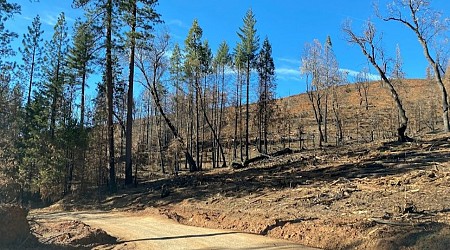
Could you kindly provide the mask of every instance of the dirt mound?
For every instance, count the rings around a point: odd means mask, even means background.
[[[27,221],[27,211],[19,206],[7,205],[0,205],[0,224],[1,222],[0,231],[0,247],[15,245],[20,244],[26,240],[30,235],[29,225]]]
[[[117,239],[115,237],[111,236],[104,231],[100,229],[93,228],[79,221],[64,221],[62,222],[40,222],[35,224],[33,229],[41,242],[42,243],[47,245],[80,248],[90,248],[101,245],[113,244],[117,243]]]

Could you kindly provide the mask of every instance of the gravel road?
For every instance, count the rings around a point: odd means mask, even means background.
[[[290,242],[266,237],[258,235],[222,230],[202,228],[183,225],[156,215],[135,215],[131,213],[96,211],[84,211],[82,212],[39,212],[30,214],[38,219],[43,220],[55,221],[60,220],[79,220],[93,227],[100,228],[113,236],[118,237],[121,243],[112,247],[112,249],[195,249],[211,249],[215,250],[228,249],[297,249],[301,250],[314,249],[295,244]]]

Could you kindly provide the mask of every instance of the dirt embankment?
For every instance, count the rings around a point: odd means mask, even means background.
[[[112,244],[116,243],[116,238],[109,235],[103,230],[93,228],[79,221],[37,221],[32,218],[28,221],[27,217],[28,211],[21,207],[13,205],[2,205],[0,208],[0,249],[90,249],[93,247],[108,244]]]
[[[27,219],[27,211],[21,207],[9,205],[2,205],[0,208],[0,224],[1,222],[0,231],[0,248],[3,247],[21,246],[30,236],[30,228]]]

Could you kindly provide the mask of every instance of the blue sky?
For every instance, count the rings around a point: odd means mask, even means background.
[[[329,34],[333,43],[333,48],[341,68],[347,70],[356,72],[367,66],[367,62],[358,48],[347,43],[341,30],[342,24],[347,18],[353,20],[353,27],[357,29],[361,28],[365,20],[369,18],[376,23],[378,30],[382,31],[384,40],[383,45],[388,55],[394,56],[396,45],[400,45],[405,71],[408,78],[419,78],[424,77],[427,64],[416,38],[409,30],[397,23],[387,23],[379,20],[373,15],[372,0],[348,0],[342,1],[320,0],[311,1],[306,0],[161,0],[156,10],[161,14],[167,28],[171,34],[173,42],[182,44],[194,19],[197,19],[203,30],[203,38],[208,40],[214,52],[220,43],[225,40],[233,48],[238,40],[236,32],[242,25],[242,19],[248,9],[252,8],[257,20],[256,26],[261,41],[267,36],[272,44],[274,60],[277,71],[278,97],[305,92],[305,80],[301,77],[299,69],[301,57],[305,43],[318,39],[323,43]],[[21,35],[25,32],[33,17],[40,14],[46,38],[50,38],[57,17],[62,10],[66,13],[66,18],[71,26],[76,17],[81,15],[81,11],[72,9],[70,0],[41,0],[37,3],[27,0],[12,1],[22,5],[22,15],[17,17],[7,25]],[[445,12],[445,16],[450,16],[450,0],[433,0],[434,6]],[[388,1],[382,0],[380,6]],[[21,38],[16,41],[20,45]]]

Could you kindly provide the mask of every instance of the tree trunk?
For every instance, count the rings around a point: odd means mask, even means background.
[[[387,85],[391,95],[398,110],[399,120],[400,125],[398,129],[397,128],[398,141],[403,142],[411,141],[411,138],[407,137],[405,134],[407,127],[408,119],[405,111],[397,93],[393,85],[382,70],[379,67],[376,63],[372,62],[372,63],[378,71],[379,72],[382,79],[386,84]]]
[[[211,130],[213,134],[214,139],[216,142],[219,148],[223,163],[222,167],[226,167],[225,155],[221,144],[218,138],[217,134],[208,117],[205,108],[205,104],[202,100],[204,99],[200,98],[200,101],[201,107],[203,111],[204,118],[207,124]],[[196,86],[199,92],[201,93],[201,87],[198,85]]]
[[[35,60],[36,49],[34,45],[33,51],[31,67],[30,76],[28,92],[27,103],[27,105],[29,105],[31,101],[31,95],[33,79],[34,74]]]
[[[249,158],[249,97],[250,79],[250,75],[251,71],[250,66],[250,61],[251,60],[247,59],[246,86],[246,116],[245,137],[245,160],[248,160]]]
[[[117,191],[116,182],[115,164],[114,149],[114,134],[113,111],[114,113],[113,104],[113,83],[112,60],[112,10],[113,12],[112,0],[108,0],[106,5],[107,11],[106,23],[107,27],[106,44],[106,74],[107,104],[107,113],[108,141],[109,163],[109,187],[110,191],[114,193]]]
[[[136,0],[133,0],[132,5],[132,13],[131,36],[130,52],[129,67],[129,83],[127,97],[127,114],[126,131],[126,135],[125,170],[125,185],[130,185],[133,183],[132,170],[132,140],[133,118],[133,112],[134,98],[133,94],[134,80],[135,49],[136,39],[134,34],[136,31],[136,27],[137,11]]]
[[[185,143],[183,138],[179,134],[175,126],[174,126],[162,107],[161,102],[159,95],[157,91],[157,77],[158,63],[160,62],[155,62],[153,65],[153,70],[152,74],[153,78],[150,85],[150,91],[153,97],[154,102],[156,107],[162,116],[172,133],[175,138],[180,144],[184,146],[184,153],[191,172],[198,171],[198,168],[196,162],[193,158],[188,149],[188,145]],[[150,82],[142,67],[140,68],[146,79],[147,83],[150,83]]]
[[[240,78],[239,69],[237,75],[236,90],[236,94],[235,113],[235,118],[234,131],[233,150],[233,159],[234,161],[237,157],[237,144],[238,126],[239,114],[238,109],[240,108],[239,105],[239,90]]]
[[[444,128],[445,132],[450,132],[450,127],[448,109],[449,109],[448,104],[448,94],[446,88],[442,79],[441,71],[439,70],[439,66],[437,62],[433,59],[429,51],[428,46],[428,45],[425,39],[424,40],[420,34],[421,33],[416,32],[417,36],[418,34],[420,44],[422,45],[424,54],[427,59],[429,63],[433,68],[435,75],[435,79],[441,92],[441,97],[443,114],[442,115]]]
[[[198,91],[198,89],[196,89],[195,95],[195,103],[196,107],[195,110],[196,120],[195,127],[196,135],[195,139],[196,149],[196,158],[198,170],[201,170],[200,150],[200,120],[199,105],[199,101],[200,95]],[[196,85],[198,84],[197,81],[198,78],[195,79],[195,83]]]
[[[158,128],[158,140],[159,154],[161,171],[164,175],[165,173],[165,168],[163,148],[162,135],[163,137],[162,121],[161,114],[158,115],[158,120],[157,124]]]

